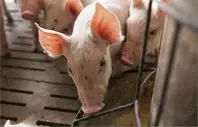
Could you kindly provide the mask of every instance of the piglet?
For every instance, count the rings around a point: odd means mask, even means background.
[[[63,55],[67,58],[67,65],[69,74],[72,78],[77,88],[78,94],[80,99],[82,103],[82,109],[84,113],[89,114],[97,112],[103,109],[105,104],[103,103],[105,94],[107,89],[109,79],[112,73],[112,56],[116,56],[119,52],[124,38],[123,32],[125,28],[125,23],[127,18],[129,14],[129,0],[98,0],[90,5],[83,7],[80,0],[74,0],[72,5],[68,6],[71,11],[78,15],[77,19],[75,20],[74,27],[71,37],[58,32],[40,27],[37,23],[37,25],[39,32],[39,39],[42,46],[49,55],[56,58]]]
[[[121,60],[124,65],[133,67],[137,66],[140,60],[141,50],[142,44],[144,37],[145,27],[146,23],[149,0],[131,0],[130,9],[130,15],[126,22],[127,24],[127,39],[123,46],[121,53]],[[156,49],[157,51],[159,47],[159,46],[160,42],[159,44],[162,29],[162,25],[164,20],[164,15],[161,13],[159,13],[163,11],[159,10],[158,6],[156,2],[153,2],[152,7],[151,19],[149,32],[148,39],[148,43],[146,54],[154,54]]]
[[[80,2],[79,2],[75,0],[19,0],[21,12],[21,16],[25,19],[38,22],[39,21],[38,17],[41,10],[42,9],[46,10],[45,11],[45,19],[44,26],[45,28],[61,32],[67,34],[71,34],[71,30],[72,32],[74,22],[79,12],[82,11],[82,7],[90,4],[95,0],[80,0]],[[72,11],[72,9],[69,9],[73,7],[75,3],[78,3],[79,5],[78,11],[77,13]]]
[[[80,0],[78,3],[78,0],[19,0],[22,18],[39,23],[39,17],[38,17],[41,10],[42,9],[44,9],[45,14],[44,12],[45,17],[43,25],[45,28],[61,32],[62,33],[68,34],[70,35],[72,33],[73,27],[74,22],[77,17],[78,13],[83,10],[83,6],[86,6],[92,3],[95,0]],[[40,46],[37,40],[38,40],[38,36],[37,30],[33,24],[33,32],[35,37],[36,51],[39,51],[40,53]],[[73,8],[76,6],[73,4],[78,4],[79,8],[78,7],[77,11],[73,11]]]

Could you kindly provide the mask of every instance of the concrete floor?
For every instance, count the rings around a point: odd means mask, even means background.
[[[70,126],[75,115],[80,107],[78,100],[76,89],[71,78],[68,75],[65,66],[65,58],[60,58],[52,61],[43,54],[34,52],[33,35],[31,31],[31,27],[29,22],[22,19],[17,5],[11,0],[9,0],[7,5],[15,21],[13,26],[9,26],[5,19],[5,28],[11,52],[12,55],[2,58],[1,63],[1,114],[0,112],[1,125],[3,125],[8,118],[14,124],[24,121],[34,126],[43,125],[59,125]],[[137,71],[124,74],[121,78],[111,79],[106,100],[106,106],[104,110],[134,101],[135,90],[136,90],[135,86],[137,82]],[[134,112],[134,107],[116,112],[81,123],[82,126],[112,126],[127,127],[136,126],[136,122]],[[146,89],[148,90],[145,94],[141,94],[140,111],[140,115],[144,126],[148,121],[149,111],[153,85],[153,78],[147,85]],[[148,76],[148,72],[143,74]]]

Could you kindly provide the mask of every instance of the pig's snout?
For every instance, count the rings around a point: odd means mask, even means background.
[[[23,11],[21,17],[22,15],[22,18],[33,21],[36,21],[37,19],[37,15],[34,13],[30,11],[26,10],[27,11]]]
[[[103,103],[99,104],[93,105],[84,105],[83,104],[82,109],[85,114],[90,114],[98,112],[103,109],[103,107],[106,105]]]

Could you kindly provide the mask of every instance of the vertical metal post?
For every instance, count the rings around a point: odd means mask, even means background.
[[[155,84],[154,93],[152,100],[151,109],[151,126],[197,126],[197,120],[198,88],[197,90],[198,84],[198,42],[197,44],[198,38],[198,32],[193,31],[187,27],[183,26],[181,29],[180,26],[182,24],[177,24],[177,21],[169,16],[166,18],[162,41],[161,51],[160,53]],[[195,13],[198,11],[197,4],[198,6],[198,1],[191,0],[185,1],[187,0],[180,0],[178,3],[178,0],[169,0],[170,4],[176,8],[180,11],[193,19],[196,19],[198,23],[198,16],[196,17]]]
[[[6,47],[7,47],[7,42],[6,35],[4,27],[4,20],[3,13],[4,15],[3,10],[3,0],[0,0],[0,52],[3,54],[0,54],[1,55],[3,55]]]

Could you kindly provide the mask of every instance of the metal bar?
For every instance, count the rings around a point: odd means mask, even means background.
[[[153,75],[156,73],[156,69],[150,73],[145,79],[142,83],[141,86],[142,89],[144,86],[152,76]]]
[[[136,114],[137,123],[138,127],[141,127],[141,123],[138,112],[139,110],[139,105],[138,100],[135,100],[135,116]],[[153,75],[156,73],[156,69],[150,73],[144,80],[141,84],[142,85],[140,85],[142,89],[144,86],[149,80],[152,76]]]
[[[77,120],[77,122],[74,120],[81,118],[83,114],[82,107],[78,110],[78,111],[71,126],[71,127],[75,127],[79,126],[79,122]]]
[[[144,35],[143,47],[141,55],[141,59],[139,68],[138,73],[138,80],[136,92],[136,99],[139,99],[140,87],[142,80],[143,68],[146,51],[146,48],[148,40],[148,36],[150,24],[151,10],[152,0],[150,0],[149,5],[148,13],[147,14],[147,18],[146,29]]]
[[[138,73],[138,80],[136,88],[136,95],[135,99],[136,97],[135,104],[135,112],[137,124],[138,127],[141,127],[141,121],[139,117],[139,108],[138,101],[140,93],[140,89],[142,80],[143,71],[144,61],[146,53],[146,51],[148,40],[148,36],[150,25],[152,6],[152,2],[154,1],[150,0],[149,2],[149,6],[147,14],[147,18],[144,36],[142,51],[141,55],[141,59],[139,68]]]
[[[135,110],[136,122],[138,127],[142,127],[141,124],[141,123],[139,115],[139,107],[138,100],[135,100]]]
[[[129,103],[118,107],[107,110],[96,114],[92,115],[77,119],[74,120],[74,122],[78,122],[83,121],[97,117],[107,114],[113,112],[118,111],[122,109],[128,108],[134,106],[134,102],[130,103]]]
[[[172,42],[169,56],[170,56],[168,63],[168,64],[165,75],[164,82],[162,86],[162,92],[160,98],[160,102],[159,106],[157,110],[157,114],[154,122],[154,126],[157,126],[160,120],[161,115],[163,111],[163,107],[165,103],[166,98],[165,94],[166,96],[166,92],[168,87],[169,79],[171,74],[172,66],[175,56],[176,49],[178,40],[179,33],[181,28],[181,23],[180,25],[177,21],[176,23],[176,27],[174,33],[173,39]]]
[[[194,20],[187,15],[185,15],[181,12],[176,9],[170,5],[166,5],[162,2],[158,1],[160,0],[155,0],[156,3],[157,1],[159,8],[160,8],[164,10],[165,10],[166,14],[167,14],[172,17],[176,19],[179,23],[189,27],[190,28],[195,31],[198,31],[198,22],[195,20]]]

